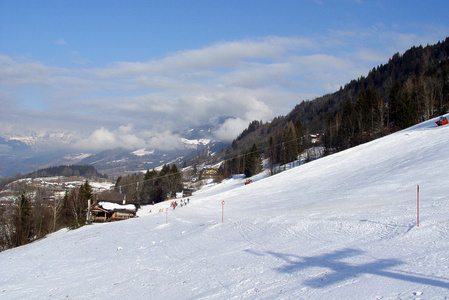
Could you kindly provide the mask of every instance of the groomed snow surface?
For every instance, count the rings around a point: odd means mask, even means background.
[[[244,185],[245,178],[236,176],[218,185],[207,186],[192,196],[188,205],[167,210],[169,202],[143,207],[138,213],[138,218],[112,223],[90,225],[74,231],[62,230],[34,243],[0,253],[0,299],[449,299],[449,126],[438,127],[431,121],[357,147],[315,161],[270,177],[256,176],[252,184]],[[418,184],[420,207],[419,228],[417,224],[417,188]]]

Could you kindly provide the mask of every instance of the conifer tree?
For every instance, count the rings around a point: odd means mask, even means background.
[[[303,135],[304,137],[304,132],[303,125],[300,119],[297,119],[295,122],[295,128],[298,145],[298,153],[300,153],[304,150],[302,140]]]
[[[349,142],[354,135],[355,131],[355,124],[353,108],[352,104],[349,98],[347,98],[345,102],[344,101],[342,109],[341,126],[341,135],[343,140],[342,143],[343,144],[342,148],[344,149],[350,146],[350,142]]]
[[[289,122],[287,128],[284,132],[284,147],[285,163],[289,163],[294,161],[297,159],[298,151],[298,140],[296,132],[295,127],[293,124],[293,122]]]
[[[245,166],[244,173],[246,177],[250,177],[259,173],[262,169],[262,162],[259,151],[256,144],[254,143],[247,153],[245,157]]]
[[[29,199],[23,194],[22,194],[18,200],[18,204],[15,211],[13,219],[13,229],[14,231],[12,241],[14,247],[20,246],[25,244],[29,242],[33,239],[34,233],[32,216],[33,212],[31,203]]]
[[[157,172],[153,169],[152,171],[147,170],[143,180],[143,185],[140,194],[141,203],[144,204],[148,204],[154,202],[152,201],[157,202],[155,198],[155,180],[158,176]]]
[[[88,200],[92,198],[92,188],[89,184],[87,180],[86,180],[84,184],[80,187],[80,194],[83,199],[81,200],[87,204],[87,202]]]
[[[416,103],[412,100],[410,92],[410,88],[405,87],[404,85],[397,81],[390,92],[389,102],[390,112],[390,121],[399,128],[402,129],[416,124],[417,112]]]
[[[181,192],[183,188],[182,180],[182,176],[181,173],[176,165],[177,164],[173,164],[170,170],[170,183],[171,181],[170,191],[173,197],[174,196],[175,196],[177,192]]]
[[[270,165],[270,174],[273,175],[274,175],[274,167],[276,163],[275,160],[275,148],[273,136],[270,136],[269,140],[269,144],[268,153]]]

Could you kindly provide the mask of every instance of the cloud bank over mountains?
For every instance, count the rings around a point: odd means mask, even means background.
[[[32,132],[65,132],[67,138],[61,142],[39,146],[44,149],[58,147],[90,151],[97,151],[120,147],[132,149],[142,148],[175,149],[181,145],[180,137],[172,132],[207,123],[211,118],[219,116],[232,116],[214,133],[217,139],[231,141],[253,120],[269,121],[274,117],[288,113],[296,104],[337,90],[352,79],[367,75],[368,71],[377,65],[386,62],[395,52],[403,51],[416,44],[438,42],[440,31],[430,29],[420,35],[395,32],[386,28],[376,29],[372,28],[365,31],[330,31],[327,36],[307,37],[282,37],[274,36],[221,42],[196,49],[187,49],[144,61],[131,61],[113,62],[104,66],[96,66],[86,60],[86,64],[60,67],[26,57],[16,57],[0,54],[0,126],[4,137],[24,136]],[[71,45],[63,38],[52,42],[66,49]],[[370,39],[375,40],[377,44],[365,42]]]

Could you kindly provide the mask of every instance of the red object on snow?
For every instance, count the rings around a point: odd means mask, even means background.
[[[437,121],[435,123],[439,126],[445,125],[449,123],[447,118],[445,117],[439,117],[441,118]]]

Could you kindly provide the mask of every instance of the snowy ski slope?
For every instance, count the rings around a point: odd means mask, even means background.
[[[256,176],[253,184],[245,185],[242,177],[236,176],[218,185],[207,186],[190,198],[190,205],[166,212],[169,202],[143,207],[138,213],[139,217],[126,221],[88,226],[72,231],[62,230],[40,241],[0,253],[0,299],[383,299],[449,299],[449,177],[447,168],[449,160],[449,126],[436,127],[432,120],[363,145],[315,161],[270,177]],[[417,227],[417,184],[420,191],[420,223]]]

